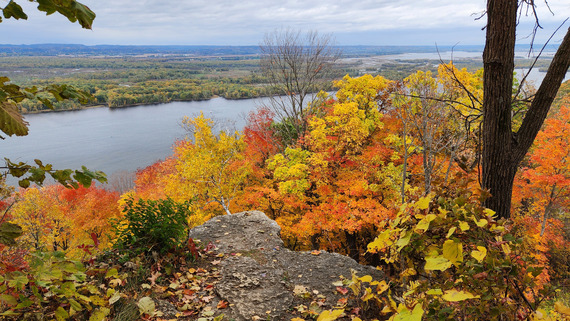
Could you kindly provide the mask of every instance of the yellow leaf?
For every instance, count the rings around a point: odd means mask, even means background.
[[[305,321],[305,319],[299,318],[294,318],[289,321]]]
[[[398,251],[401,251],[402,248],[409,244],[409,242],[413,233],[411,232],[413,231],[405,231],[398,241],[397,240],[396,244],[398,247]]]
[[[492,217],[496,214],[496,212],[490,209],[484,209],[484,212],[487,216]]]
[[[429,204],[431,199],[430,197],[421,197],[415,204],[414,206],[418,209],[420,210],[424,210],[429,208]]]
[[[344,314],[344,310],[342,309],[339,309],[335,310],[326,310],[321,313],[318,318],[317,321],[332,321],[337,319]]]
[[[400,273],[400,276],[404,277],[408,276],[412,276],[417,274],[417,271],[413,268],[409,268]]]
[[[463,301],[469,299],[479,298],[481,296],[476,296],[468,292],[464,291],[458,291],[454,289],[449,290],[445,291],[445,294],[441,297],[445,300],[449,302],[456,302]]]
[[[446,236],[446,238],[448,238],[455,232],[456,228],[457,227],[451,227],[448,232]]]
[[[414,230],[415,231],[419,233],[422,233],[428,230],[429,228],[430,222],[426,217],[419,221]]]
[[[508,244],[504,243],[506,244],[501,244],[501,246],[505,254],[507,254],[507,255],[511,253],[511,250],[509,244]]]
[[[372,277],[369,275],[365,275],[365,276],[358,278],[358,280],[363,282],[370,283],[372,281]]]
[[[459,224],[459,226],[462,231],[466,231],[470,229],[470,228],[468,223],[464,221],[460,221]]]
[[[389,285],[384,281],[382,281],[378,284],[377,289],[377,294],[381,294],[386,291],[389,287]]]
[[[559,301],[557,301],[554,306],[555,310],[559,313],[564,315],[568,317],[570,317],[570,308],[565,306],[564,304]]]
[[[449,260],[442,256],[434,256],[432,257],[426,257],[426,263],[424,267],[425,270],[438,270],[443,271],[449,268],[452,264]]]
[[[477,250],[473,250],[471,253],[471,256],[475,258],[478,262],[482,262],[485,257],[487,253],[487,249],[486,248],[481,246],[477,246]]]
[[[483,227],[488,224],[488,221],[485,219],[478,220],[473,216],[472,218],[474,222],[475,222],[478,227]]]
[[[462,243],[457,242],[453,240],[446,240],[443,245],[443,257],[444,257],[449,260],[452,264],[455,264],[459,262],[463,262],[463,252]]]
[[[441,289],[431,289],[427,291],[426,294],[431,295],[442,295],[443,293]]]
[[[393,242],[391,239],[391,234],[389,230],[385,230],[376,237],[374,241],[369,244],[368,245],[368,252],[375,253],[386,248],[387,247],[393,244]]]
[[[401,304],[398,308],[398,313],[394,316],[394,321],[421,321],[424,311],[422,308],[421,304],[416,304],[411,312],[408,308]]]

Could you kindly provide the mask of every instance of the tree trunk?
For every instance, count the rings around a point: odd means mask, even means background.
[[[502,217],[508,217],[510,212],[511,197],[515,171],[513,167],[512,156],[511,103],[514,63],[514,51],[515,47],[518,0],[489,0],[487,4],[487,14],[486,43],[483,55],[484,71],[484,92],[483,107],[484,111],[482,136],[483,140],[483,150],[482,179],[483,187],[489,190],[492,195],[487,201],[485,205],[498,213]]]
[[[488,0],[487,5],[487,12],[486,43],[483,55],[484,71],[483,127],[482,132],[483,145],[482,160],[482,180],[483,188],[489,189],[491,196],[484,205],[493,210],[502,218],[510,218],[512,187],[518,165],[525,155],[530,147],[542,125],[570,64],[570,29],[569,29],[556,54],[539,89],[538,90],[518,132],[513,134],[511,125],[512,93],[514,62],[514,54],[517,20],[518,0]]]

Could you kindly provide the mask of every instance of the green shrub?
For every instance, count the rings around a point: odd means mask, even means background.
[[[64,252],[38,252],[32,254],[29,270],[23,271],[12,271],[0,276],[0,320],[45,320],[54,318],[58,320],[87,320],[96,321],[105,320],[110,311],[110,305],[121,297],[119,293],[112,289],[105,290],[90,283],[84,265],[80,262],[67,259]]]
[[[189,208],[191,202],[178,203],[170,199],[153,201],[140,199],[136,202],[132,199],[127,199],[123,211],[124,217],[112,224],[117,236],[115,247],[121,249],[131,249],[138,253],[153,250],[163,253],[179,246],[187,234],[188,227],[187,218],[192,214]]]

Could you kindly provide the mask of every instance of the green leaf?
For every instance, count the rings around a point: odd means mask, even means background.
[[[11,103],[7,101],[0,101],[0,130],[9,136],[15,135],[18,136],[26,136],[28,133],[28,123],[24,121],[23,117],[19,112],[15,104]]]
[[[38,4],[39,2],[38,10],[45,12],[49,15],[57,12],[64,16],[68,18],[69,21],[74,22],[78,21],[82,27],[87,29],[91,29],[93,21],[95,17],[95,13],[86,6],[74,0],[65,1],[49,0],[37,0]]]
[[[75,12],[75,16],[79,22],[82,27],[86,29],[90,29],[92,28],[92,24],[96,16],[95,13],[86,6],[78,2],[74,1],[73,2],[73,8]]]
[[[15,275],[13,278],[9,279],[8,280],[8,286],[11,287],[21,290],[25,287],[24,286],[28,284],[29,280],[27,277],[27,276],[20,272],[20,274]]]
[[[0,316],[5,316],[12,317],[19,316],[22,314],[17,312],[16,312],[12,310],[7,310],[7,311],[0,313]]]
[[[67,320],[69,317],[69,315],[67,311],[60,306],[56,309],[55,313],[56,319],[56,320],[61,321]]]
[[[20,236],[21,236],[23,232],[21,227],[19,225],[8,222],[4,222],[0,224],[0,243],[10,246],[12,246],[16,244],[15,239]]]
[[[2,302],[5,304],[12,306],[16,306],[18,303],[17,299],[11,295],[3,294],[1,295],[0,296],[0,302]]]
[[[24,12],[21,6],[16,3],[17,2],[11,1],[4,7],[3,12],[4,17],[8,19],[11,18],[17,19],[22,19],[26,20],[28,18],[26,14]]]
[[[70,305],[74,310],[75,311],[81,311],[83,309],[80,303],[73,299],[70,299],[68,300]]]
[[[445,294],[441,297],[445,300],[449,302],[457,302],[469,299],[479,298],[481,296],[476,296],[469,292],[465,291],[458,291],[454,289],[449,290],[445,291]]]
[[[454,241],[455,240],[446,240],[443,245],[443,257],[444,257],[449,260],[452,264],[455,264],[463,261],[463,250],[462,243]]]

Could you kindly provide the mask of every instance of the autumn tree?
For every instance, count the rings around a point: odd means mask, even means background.
[[[378,107],[387,102],[390,96],[390,81],[378,76],[366,75],[358,78],[346,77],[336,83],[339,89],[334,100],[324,96],[321,103],[314,105],[315,112],[309,119],[303,147],[287,147],[283,153],[277,154],[267,161],[267,167],[272,171],[275,187],[283,199],[284,209],[276,219],[281,225],[290,246],[302,248],[324,248],[346,253],[359,260],[366,245],[375,234],[375,229],[392,216],[396,190],[394,179],[401,173],[391,163],[392,150],[384,146],[383,116]]]
[[[513,199],[519,207],[525,207],[531,214],[535,214],[540,217],[541,224],[540,235],[544,235],[547,226],[548,218],[556,217],[556,213],[568,212],[570,208],[570,151],[568,147],[570,143],[570,105],[563,105],[559,112],[553,115],[545,121],[545,128],[537,134],[534,146],[529,153],[529,166],[522,168],[517,176],[516,192]]]
[[[404,79],[403,83],[405,92],[400,95],[394,103],[398,110],[397,114],[402,123],[404,158],[404,178],[407,174],[407,161],[409,150],[408,146],[413,145],[422,157],[424,195],[430,194],[433,177],[439,169],[438,157],[453,149],[455,142],[452,138],[449,124],[452,117],[452,111],[442,98],[437,98],[443,96],[440,89],[440,84],[437,78],[433,77],[430,72],[418,71]],[[415,140],[408,143],[408,134]],[[402,188],[405,183],[405,179],[402,180]],[[401,193],[404,198],[403,189]]]
[[[309,95],[317,92],[327,86],[326,80],[332,69],[332,64],[340,55],[339,51],[333,47],[333,38],[329,35],[322,35],[314,31],[305,33],[288,29],[280,29],[266,35],[260,47],[262,52],[261,67],[268,80],[272,94],[269,105],[276,115],[280,125],[279,130],[285,141],[292,142],[302,135],[306,131],[308,113],[307,108],[311,100]]]
[[[202,209],[211,203],[219,204],[226,214],[231,214],[231,205],[234,198],[238,195],[249,172],[249,165],[245,160],[242,153],[245,147],[242,136],[237,132],[232,133],[221,130],[217,135],[212,130],[213,121],[201,115],[194,118],[185,117],[183,123],[193,128],[192,139],[182,141],[177,144],[174,150],[176,162],[174,166],[176,170],[171,176],[171,183],[166,187],[167,194],[175,200],[189,200],[196,198],[194,203]]]
[[[486,42],[483,55],[484,73],[483,121],[482,130],[482,186],[490,191],[492,196],[486,200],[485,206],[497,212],[500,218],[510,218],[511,199],[513,184],[517,169],[533,142],[545,119],[558,90],[570,65],[570,27],[567,31],[553,59],[543,80],[534,97],[518,131],[514,132],[512,114],[514,99],[512,90],[516,33],[519,18],[529,7],[533,13],[537,2],[533,0],[487,0],[487,9]],[[535,13],[536,21],[538,25],[538,18]]]

